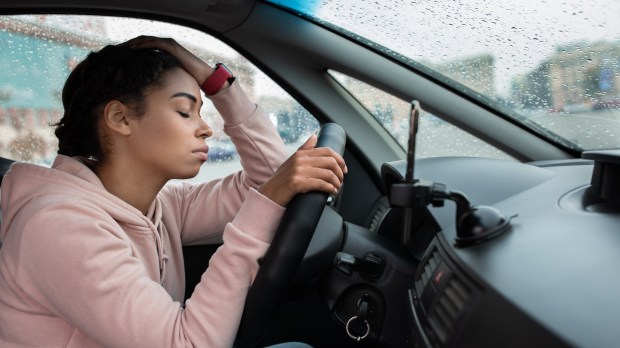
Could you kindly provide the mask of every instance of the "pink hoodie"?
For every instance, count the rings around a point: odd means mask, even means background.
[[[165,186],[152,204],[146,216],[130,205],[106,191],[96,175],[80,159],[58,155],[51,169],[24,163],[14,164],[3,180],[1,198],[3,219],[0,234],[3,243],[0,254],[0,347],[44,346],[49,347],[182,347],[189,346],[212,347],[231,347],[235,337],[247,292],[258,269],[257,261],[267,249],[284,209],[254,190],[268,179],[288,156],[281,140],[266,114],[249,101],[237,83],[211,98],[225,121],[225,132],[233,139],[242,160],[243,170],[220,180],[198,185],[184,184]],[[183,245],[213,243],[223,239],[224,243],[210,260],[210,265],[189,300],[183,305],[184,286]]]

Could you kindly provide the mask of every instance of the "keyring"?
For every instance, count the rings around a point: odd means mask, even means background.
[[[350,323],[354,320],[357,319],[357,316],[353,316],[347,321],[346,326],[346,331],[349,337],[359,342],[367,337],[370,331],[370,326],[367,320],[365,318],[364,321],[366,325],[366,332],[364,335],[360,336],[355,336],[350,332],[349,327]]]

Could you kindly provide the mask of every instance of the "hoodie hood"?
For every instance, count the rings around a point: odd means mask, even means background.
[[[0,239],[4,239],[16,214],[34,198],[49,198],[50,203],[54,201],[54,197],[70,197],[95,203],[114,219],[125,225],[130,226],[137,230],[154,228],[153,224],[158,225],[161,218],[161,210],[158,198],[154,201],[149,210],[148,217],[144,216],[139,210],[107,191],[97,176],[88,166],[89,160],[81,157],[69,157],[59,154],[50,168],[27,163],[14,163],[3,179],[1,193],[1,209],[3,217]]]

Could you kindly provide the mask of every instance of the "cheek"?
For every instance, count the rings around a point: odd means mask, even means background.
[[[157,146],[166,138],[166,128],[164,124],[144,119],[139,122],[136,128],[132,130],[131,141],[132,142],[131,146],[135,149],[141,152]]]
[[[166,153],[173,152],[177,149],[182,148],[184,144],[191,135],[191,132],[183,122],[172,122],[168,120],[163,120],[160,122],[152,122],[148,124],[144,124],[140,131],[140,137],[138,141],[141,143],[141,147],[146,147],[159,153]]]

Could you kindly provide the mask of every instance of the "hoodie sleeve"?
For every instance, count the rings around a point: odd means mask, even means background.
[[[180,185],[168,185],[161,192],[160,196],[166,208],[165,213],[181,227],[181,237],[183,245],[204,243],[213,238],[220,239],[224,226],[236,216],[250,189],[257,189],[271,177],[288,156],[286,149],[275,127],[265,112],[249,100],[236,82],[231,87],[210,98],[224,119],[225,125],[224,130],[231,138],[241,158],[242,170],[220,179],[197,185],[185,183]],[[273,209],[268,204],[264,209]]]
[[[34,209],[37,213],[20,220],[23,225],[19,256],[17,278],[18,286],[39,304],[104,347],[232,347],[248,289],[258,268],[257,260],[266,250],[268,243],[242,231],[247,230],[272,231],[279,216],[270,216],[265,219],[252,219],[261,213],[263,196],[251,193],[237,218],[225,228],[224,242],[210,261],[219,265],[208,269],[184,308],[172,299],[162,286],[148,277],[141,261],[136,255],[131,243],[122,228],[100,208],[89,202],[71,200],[66,203],[57,203]],[[155,243],[151,234],[144,233],[144,243]],[[58,215],[72,218],[58,219]]]

